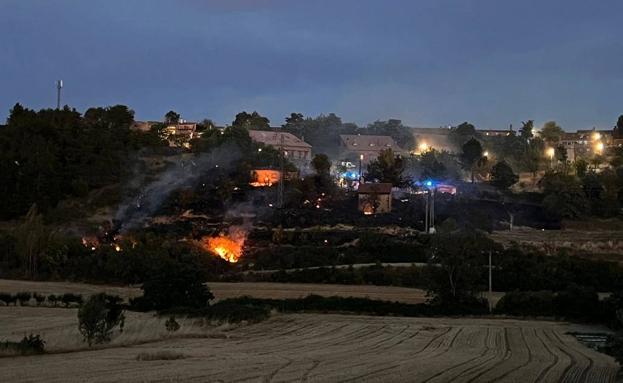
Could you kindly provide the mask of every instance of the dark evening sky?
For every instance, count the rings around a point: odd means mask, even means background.
[[[158,1],[0,0],[0,120],[4,120],[15,101],[35,109],[55,106],[55,79],[65,80],[64,102],[82,111],[91,106],[125,103],[136,111],[136,119],[159,119],[172,108],[188,120],[210,118],[220,124],[230,123],[239,110],[256,110],[270,118],[273,125],[280,125],[287,114],[297,111],[309,116],[334,112],[345,120],[363,124],[379,119],[397,118],[409,125],[434,127],[469,121],[482,128],[506,128],[511,123],[518,128],[521,120],[534,119],[538,125],[553,118],[566,130],[612,127],[623,110],[623,0],[545,0],[511,1],[489,0],[369,1],[363,0],[303,1],[287,0]]]

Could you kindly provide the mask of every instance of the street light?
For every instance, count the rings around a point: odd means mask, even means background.
[[[555,149],[552,147],[551,147],[546,150],[546,155],[551,158],[549,159],[552,160],[554,158],[555,154]]]
[[[488,151],[484,151],[483,154],[484,157],[488,157],[489,156],[489,152]]]
[[[360,154],[359,159],[359,181],[361,181],[362,175],[362,163],[364,156],[363,154]]]
[[[604,145],[603,142],[599,142],[597,143],[596,143],[595,147],[596,153],[597,151],[600,155],[602,153],[604,149]]]
[[[429,150],[429,147],[427,143],[423,142],[421,143],[420,143],[418,147],[420,154],[424,153]]]
[[[555,155],[555,149],[552,147],[551,147],[546,150],[546,154],[550,159],[550,169],[553,165],[553,159]]]

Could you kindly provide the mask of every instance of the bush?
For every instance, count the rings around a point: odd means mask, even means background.
[[[50,294],[47,298],[48,302],[54,307],[58,306],[57,305],[57,302],[60,301],[60,297],[54,294]]]
[[[44,303],[46,298],[45,295],[44,295],[37,293],[33,293],[33,298],[35,299],[37,306],[39,306]]]
[[[221,301],[210,307],[208,318],[221,322],[234,323],[246,322],[249,323],[256,323],[269,318],[270,312],[267,308],[259,306],[238,304],[225,301]]]
[[[193,317],[202,317],[222,323],[226,322],[231,323],[238,323],[243,322],[252,323],[257,323],[270,317],[270,307],[266,305],[255,302],[239,302],[235,299],[228,299],[207,307],[198,309],[188,308],[175,308],[160,312],[161,315],[181,314]]]
[[[83,299],[81,295],[77,294],[69,293],[65,293],[60,297],[60,301],[66,306],[64,307],[68,307],[73,303],[75,303],[79,305],[83,303]]]
[[[498,302],[495,308],[495,313],[519,316],[554,316],[555,312],[553,303],[554,301],[554,294],[549,291],[532,292],[518,291],[513,291],[505,294]]]
[[[204,284],[199,272],[194,266],[179,263],[175,263],[171,265],[166,265],[156,272],[153,277],[144,283],[142,287],[144,296],[131,300],[131,306],[139,311],[158,310],[164,310],[176,307],[183,307],[197,309],[208,307],[209,301],[215,297]]]
[[[171,316],[165,323],[165,327],[168,332],[175,332],[179,330],[180,328],[180,326],[178,322],[176,321],[174,316]]]
[[[26,336],[19,342],[12,342],[10,341],[0,342],[0,355],[30,355],[41,354],[45,352],[45,341],[38,335],[29,334],[31,335]]]
[[[21,306],[23,306],[27,305],[32,297],[32,293],[28,292],[20,292],[16,294],[16,297],[19,302]]]
[[[497,313],[519,316],[547,316],[565,318],[571,320],[582,320],[597,321],[607,323],[611,320],[606,304],[601,304],[597,294],[593,289],[576,286],[572,286],[565,290],[555,293],[548,291],[533,292],[527,291],[516,291],[510,292],[500,299],[495,308]]]
[[[79,330],[83,337],[90,347],[93,343],[102,343],[110,341],[114,328],[120,326],[120,332],[122,332],[125,318],[120,305],[112,300],[105,294],[101,293],[92,296],[82,305],[78,312]]]
[[[14,303],[16,298],[11,294],[7,293],[0,293],[0,301],[4,302],[7,306],[11,304],[9,303]]]
[[[413,304],[349,297],[324,297],[316,295],[310,295],[304,298],[288,299],[279,300],[275,299],[261,299],[248,297],[232,298],[219,302],[219,304],[235,304],[254,307],[262,307],[283,312],[297,312],[350,313],[367,315],[416,317],[442,315],[476,315],[488,313],[487,308],[483,302],[473,306],[446,306],[426,304]]]
[[[168,351],[158,351],[153,353],[145,352],[139,353],[136,358],[136,360],[141,361],[146,361],[167,360],[175,360],[187,358],[185,354]]]

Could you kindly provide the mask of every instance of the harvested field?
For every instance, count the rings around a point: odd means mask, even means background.
[[[418,289],[388,286],[354,285],[309,284],[283,283],[253,283],[245,282],[237,283],[212,282],[207,283],[217,300],[247,295],[257,298],[272,298],[279,299],[304,297],[310,294],[326,296],[359,297],[367,297],[371,299],[397,301],[407,303],[421,303],[426,301],[425,291]],[[0,292],[16,293],[21,291],[36,292],[47,294],[54,294],[71,292],[87,295],[99,292],[105,292],[127,298],[141,295],[141,290],[136,287],[120,287],[63,282],[40,282],[0,279]]]
[[[618,367],[612,358],[584,347],[566,332],[571,331],[591,332],[603,329],[565,323],[493,319],[405,318],[307,314],[275,315],[269,320],[256,325],[226,329],[210,328],[204,336],[190,337],[197,329],[182,336],[146,343],[119,347],[112,343],[111,348],[31,357],[0,358],[0,381],[26,382],[351,382],[614,382]],[[21,308],[5,307],[0,309],[2,324],[12,315],[21,319],[21,325],[12,325],[13,331],[34,331],[50,322],[59,327],[70,318],[53,318],[56,312],[76,312],[72,309]],[[184,355],[182,359],[140,360],[139,355]],[[48,318],[40,319],[41,310],[51,310]]]
[[[593,255],[608,255],[607,259],[618,261],[623,261],[619,254],[623,254],[623,230],[598,228],[597,229],[588,224],[582,228],[570,228],[562,230],[539,230],[526,227],[518,227],[513,229],[513,231],[496,231],[491,236],[492,239],[505,245],[515,242],[521,245],[526,245],[536,247],[548,253],[553,254],[562,249],[566,249],[572,253],[583,252]]]

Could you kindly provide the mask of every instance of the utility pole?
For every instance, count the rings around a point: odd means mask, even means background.
[[[425,202],[425,233],[429,234],[429,192],[426,193]]]
[[[361,182],[362,174],[362,161],[364,156],[365,155],[361,154],[359,156],[359,182]]]
[[[488,280],[489,290],[489,295],[488,300],[489,308],[489,312],[492,313],[492,254],[491,250],[489,250],[488,259],[489,267],[488,274],[489,282]]]
[[[434,224],[435,211],[434,213],[435,207],[435,189],[431,189],[429,193],[431,194],[431,200],[430,223],[430,227],[429,232],[432,230],[434,230],[435,222]]]
[[[63,82],[62,80],[58,80],[56,86],[57,84],[57,110],[60,110],[61,106],[61,90],[63,86]]]
[[[282,209],[283,205],[284,184],[285,180],[284,163],[284,158],[287,153],[283,150],[284,141],[284,137],[281,133],[280,140],[280,177],[278,185],[277,207]]]

